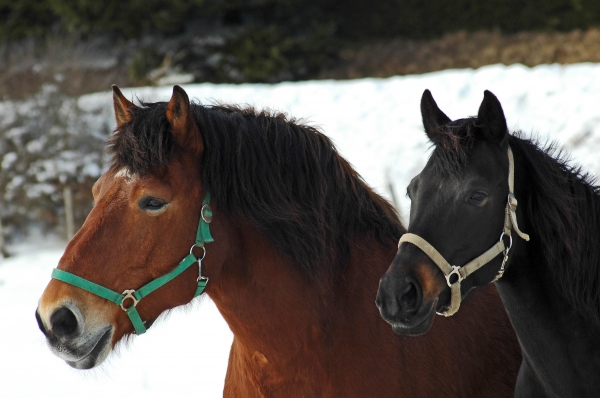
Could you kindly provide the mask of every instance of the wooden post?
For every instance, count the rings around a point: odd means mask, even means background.
[[[389,191],[392,203],[396,209],[399,215],[400,213],[399,204],[396,197],[394,185],[391,179],[390,174],[390,170],[386,168],[385,173],[385,180],[387,184],[387,187]]]
[[[70,186],[65,186],[63,189],[63,195],[65,212],[66,230],[66,238],[69,242],[74,235],[74,220],[73,209],[72,192]]]
[[[7,251],[5,243],[3,226],[1,216],[0,218],[0,259],[3,258],[7,258],[9,255],[8,251]]]

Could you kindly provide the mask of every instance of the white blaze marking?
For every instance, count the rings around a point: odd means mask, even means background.
[[[121,177],[133,180],[135,179],[135,175],[128,170],[128,169],[129,168],[123,167],[115,174],[115,178],[121,178]]]

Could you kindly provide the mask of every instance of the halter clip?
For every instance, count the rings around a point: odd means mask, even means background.
[[[452,269],[451,272],[447,274],[445,274],[446,282],[447,280],[447,284],[451,289],[456,283],[460,284],[464,278],[462,276],[460,272],[461,267],[452,265]],[[453,282],[451,282],[451,277],[455,274],[457,278],[458,279]]]
[[[129,289],[131,290],[126,290],[121,294],[125,295],[121,301],[120,305],[123,310],[123,311],[127,311],[131,307],[125,308],[124,303],[126,299],[131,299],[133,302],[132,306],[136,307],[139,301],[134,295],[135,291],[137,290]]]

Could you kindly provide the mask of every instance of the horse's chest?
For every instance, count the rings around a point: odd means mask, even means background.
[[[269,355],[257,350],[243,354],[238,352],[232,347],[225,385],[225,391],[237,391],[229,396],[259,397],[263,398],[280,397],[301,397],[334,396],[328,393],[329,388],[324,371],[320,371],[317,363],[313,361],[312,366],[299,358],[288,358]]]

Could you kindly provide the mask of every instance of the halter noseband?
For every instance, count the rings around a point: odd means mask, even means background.
[[[51,277],[57,279],[92,293],[108,300],[118,305],[126,312],[134,327],[135,333],[139,335],[146,332],[146,328],[136,308],[139,301],[143,298],[172,280],[198,261],[199,271],[199,275],[197,279],[197,289],[194,295],[194,298],[201,294],[207,285],[208,277],[202,276],[201,268],[203,260],[206,254],[205,243],[215,241],[210,233],[209,225],[212,220],[212,210],[210,206],[210,194],[208,191],[204,200],[202,203],[201,214],[194,244],[191,248],[189,254],[170,272],[162,276],[157,278],[136,290],[130,289],[126,290],[121,294],[68,272],[57,268],[53,269]],[[192,252],[195,247],[201,247],[203,251],[202,257],[198,258]],[[131,300],[131,304],[127,308],[125,305],[125,300]]]
[[[399,241],[398,247],[404,242],[412,243],[428,255],[433,262],[438,266],[444,275],[447,283],[451,290],[451,300],[450,305],[445,311],[437,313],[447,317],[451,316],[457,312],[460,306],[461,300],[461,282],[463,280],[496,257],[498,254],[503,253],[504,257],[499,271],[492,283],[503,277],[505,265],[508,259],[508,254],[512,246],[512,228],[522,238],[527,242],[530,236],[519,230],[516,215],[517,202],[514,192],[514,160],[511,148],[508,146],[509,170],[508,183],[509,191],[505,214],[504,229],[498,242],[484,253],[463,266],[462,267],[450,265],[440,253],[430,244],[426,240],[415,234],[409,233],[404,234]],[[510,239],[508,248],[505,247],[503,239],[506,235]]]

